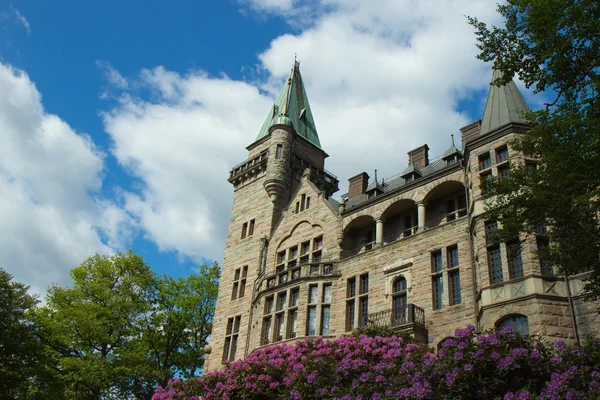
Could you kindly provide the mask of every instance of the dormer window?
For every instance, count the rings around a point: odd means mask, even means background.
[[[414,181],[414,175],[412,174],[406,177],[405,178],[405,183],[409,183],[413,181]]]

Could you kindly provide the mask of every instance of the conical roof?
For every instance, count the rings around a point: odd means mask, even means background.
[[[513,80],[510,80],[506,85],[499,87],[494,85],[490,85],[487,99],[481,123],[480,134],[483,135],[495,130],[509,123],[526,123],[523,114],[530,110],[523,97]],[[492,77],[492,82],[502,77],[502,73],[498,70],[494,69]]]
[[[451,156],[453,156],[457,154],[461,156],[462,157],[463,155],[461,151],[455,147],[454,138],[453,134],[452,136],[451,134],[452,139],[451,140],[451,145],[444,153],[442,157],[442,159],[445,159]]]
[[[264,122],[256,139],[257,141],[268,135],[270,127],[283,121],[288,125],[292,126],[296,133],[301,136],[320,149],[321,147],[315,124],[299,69],[299,63],[294,60],[294,65],[286,82],[276,99],[274,104]]]

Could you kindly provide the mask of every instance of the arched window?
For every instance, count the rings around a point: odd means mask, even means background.
[[[515,332],[517,332],[524,336],[529,334],[528,320],[527,316],[521,315],[511,315],[499,320],[496,324],[496,328],[500,330],[509,327]]]
[[[407,321],[406,317],[407,315],[407,283],[405,277],[398,277],[393,281],[392,288],[392,326],[397,326],[405,324]]]

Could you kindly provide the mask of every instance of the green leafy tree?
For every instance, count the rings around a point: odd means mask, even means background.
[[[12,276],[0,268],[0,393],[0,397],[7,398],[39,399],[48,398],[49,393],[62,392],[61,383],[57,376],[54,361],[37,339],[36,327],[29,318],[29,313],[38,303],[37,298],[27,293],[29,287],[20,283],[12,281]],[[60,395],[53,397],[59,399]]]
[[[600,3],[596,0],[508,0],[507,4],[498,6],[498,11],[504,19],[504,27],[490,27],[475,18],[468,17],[469,23],[475,27],[480,53],[477,57],[484,61],[494,61],[494,67],[504,74],[492,84],[504,85],[517,73],[527,87],[534,87],[534,92],[552,96],[541,110],[531,112],[526,116],[532,127],[530,131],[512,142],[511,146],[538,160],[537,169],[521,165],[512,165],[510,179],[494,183],[488,195],[488,218],[499,220],[503,226],[497,237],[502,240],[515,237],[520,232],[536,232],[541,223],[548,225],[548,235],[551,245],[542,250],[540,256],[543,262],[557,267],[569,275],[592,269],[593,273],[587,287],[597,298],[600,294],[600,106],[598,96],[600,89]]]

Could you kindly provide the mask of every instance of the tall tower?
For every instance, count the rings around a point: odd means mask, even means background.
[[[254,142],[248,146],[248,159],[231,169],[228,181],[234,186],[234,196],[223,263],[218,297],[210,344],[207,348],[206,370],[210,371],[220,368],[224,362],[242,358],[247,354],[255,282],[264,274],[269,239],[281,215],[283,209],[287,207],[304,171],[310,169],[312,182],[329,196],[337,190],[338,181],[324,173],[324,161],[327,155],[321,148],[319,139],[299,69],[299,63],[295,61],[289,76],[267,116]]]

